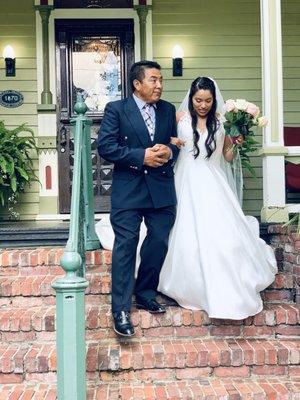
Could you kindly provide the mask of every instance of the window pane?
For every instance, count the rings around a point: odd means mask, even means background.
[[[76,91],[82,93],[90,112],[95,113],[103,113],[106,104],[110,101],[121,99],[122,95],[121,90],[121,69],[120,46],[120,38],[111,36],[109,37],[102,36],[100,37],[78,37],[73,39],[72,54],[73,96],[73,106],[76,99]]]
[[[54,2],[55,8],[132,8],[133,6],[133,1],[131,0],[55,0]]]

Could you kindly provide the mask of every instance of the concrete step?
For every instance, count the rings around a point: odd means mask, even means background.
[[[300,380],[295,378],[289,379],[277,377],[273,377],[268,379],[213,379],[202,377],[197,381],[184,379],[173,381],[160,381],[153,383],[149,382],[141,383],[129,383],[125,382],[119,383],[101,383],[87,386],[87,400],[166,400],[168,399],[177,400],[181,399],[186,400],[198,399],[199,400],[219,400],[250,399],[262,400],[266,399],[281,400],[298,399],[300,395]],[[1,385],[0,390],[0,400],[56,400],[56,387],[52,384],[41,383],[37,384],[9,384]]]
[[[101,380],[143,380],[142,376],[156,376],[162,369],[168,376],[176,374],[181,370],[185,377],[190,379],[196,375],[220,377],[236,376],[234,377],[267,376],[277,375],[284,376],[296,376],[300,374],[300,340],[234,339],[155,339],[142,341],[137,338],[130,341],[110,340],[110,343],[92,342],[87,343],[87,372],[92,374],[96,372]],[[26,342],[19,344],[10,344],[0,343],[0,382],[12,382],[21,383],[23,379],[28,380],[27,375],[56,372],[56,351],[54,343],[38,342],[31,344]]]
[[[143,339],[149,339],[158,337],[171,338],[187,337],[191,338],[226,337],[240,337],[249,338],[253,337],[268,338],[300,337],[300,307],[294,304],[282,304],[267,304],[262,312],[253,317],[238,321],[214,319],[210,319],[204,311],[198,311],[186,310],[180,307],[169,306],[165,315],[154,315],[142,310],[138,310],[133,307],[132,319],[136,332],[136,337]],[[2,343],[30,341],[47,341],[55,339],[55,305],[48,305],[28,307],[13,307],[10,305],[0,308],[0,331]],[[87,296],[86,309],[86,338],[91,341],[98,340],[108,340],[116,337],[112,327],[112,319],[109,305],[100,305],[98,296]]]

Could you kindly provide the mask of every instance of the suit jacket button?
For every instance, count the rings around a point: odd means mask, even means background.
[[[146,170],[144,170],[144,173],[147,174],[149,172]]]

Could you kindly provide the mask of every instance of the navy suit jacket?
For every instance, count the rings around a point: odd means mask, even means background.
[[[125,99],[113,102],[107,103],[98,136],[98,149],[99,155],[109,162],[114,163],[112,190],[111,200],[113,208],[127,209],[146,208],[152,207],[157,208],[176,205],[176,198],[173,167],[179,152],[178,148],[170,143],[170,136],[177,136],[175,107],[171,103],[161,100],[157,102],[154,141],[151,141],[145,122],[135,101],[132,96]],[[154,168],[143,165],[145,149],[157,143],[166,144],[171,148],[174,157],[161,167]]]

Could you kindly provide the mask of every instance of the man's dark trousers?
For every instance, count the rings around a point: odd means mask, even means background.
[[[159,277],[160,270],[167,251],[169,233],[174,223],[176,212],[175,206],[169,206],[157,209],[151,208],[145,208],[137,210],[132,210],[112,209],[110,218],[115,235],[115,240],[112,258],[112,312],[124,311],[130,311],[131,307],[131,297],[134,290],[137,302],[142,301],[146,301],[155,298]],[[143,217],[147,228],[147,235],[141,247],[140,253],[141,259],[137,279],[135,283],[134,273],[136,264],[136,250],[139,239],[140,227]]]

